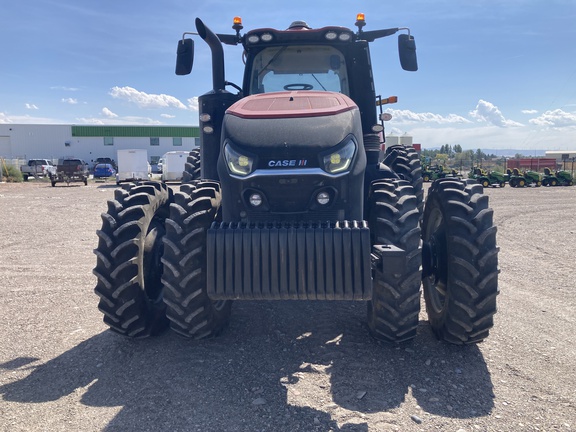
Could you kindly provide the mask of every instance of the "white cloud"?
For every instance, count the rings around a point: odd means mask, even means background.
[[[32,104],[26,103],[25,106],[27,109],[32,110],[38,110],[39,108],[34,104]]]
[[[532,109],[528,109],[520,111],[524,114],[534,114],[538,113],[538,110]]]
[[[447,124],[461,124],[472,123],[465,118],[455,114],[451,114],[444,116],[428,112],[422,113],[417,113],[407,110],[400,110],[390,109],[386,111],[393,115],[392,116],[394,123],[424,123]]]
[[[538,117],[528,121],[533,124],[538,126],[561,127],[565,127],[576,126],[576,113],[572,113],[566,112],[560,109],[555,110],[547,111]]]
[[[4,112],[0,112],[0,124],[67,124],[60,119],[53,118],[39,117],[35,117],[27,115],[10,115]]]
[[[102,110],[102,114],[107,118],[116,118],[119,116],[116,114],[106,107],[105,106]]]
[[[164,118],[171,119],[176,117],[175,115],[165,114],[161,114],[160,116]]]
[[[480,122],[485,122],[492,125],[500,127],[514,127],[523,126],[522,124],[511,120],[506,119],[498,108],[498,107],[489,102],[480,99],[475,109],[469,113],[471,117],[475,118]]]
[[[50,87],[51,90],[55,90],[72,91],[78,91],[79,89],[77,88],[61,86],[54,86]]]
[[[77,99],[71,98],[63,98],[62,97],[61,102],[69,104],[74,105],[78,103]]]
[[[187,107],[179,100],[172,96],[164,94],[150,94],[136,90],[136,89],[127,86],[123,87],[114,86],[111,90],[109,94],[114,98],[126,100],[135,104],[141,108],[166,108],[170,107],[187,110]]]
[[[76,118],[77,123],[82,124],[105,125],[162,125],[163,123],[157,120],[145,117],[127,116],[126,117],[104,118],[93,117],[85,118]]]
[[[193,111],[198,111],[199,109],[198,101],[198,97],[193,97],[188,99],[187,100],[188,104],[188,108]]]
[[[1,112],[0,113],[0,124],[7,124],[12,123],[12,122],[8,116],[5,113]]]

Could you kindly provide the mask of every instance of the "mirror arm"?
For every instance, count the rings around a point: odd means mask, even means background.
[[[188,35],[199,35],[198,33],[192,32],[184,32],[182,36],[182,41],[184,41],[187,34]]]

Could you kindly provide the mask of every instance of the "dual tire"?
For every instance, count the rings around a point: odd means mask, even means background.
[[[219,213],[220,197],[219,188],[213,183],[200,183],[196,185],[184,185],[179,193],[173,194],[167,186],[160,182],[142,182],[137,185],[129,184],[115,191],[115,199],[108,202],[108,212],[102,214],[103,228],[97,231],[99,242],[95,252],[98,261],[93,272],[97,278],[96,293],[100,299],[98,307],[104,316],[104,322],[114,331],[126,336],[137,338],[160,334],[170,326],[177,332],[188,337],[199,338],[214,336],[223,329],[230,313],[230,302],[213,302],[206,296],[206,261],[205,242],[206,232]]]
[[[493,211],[488,206],[488,197],[482,194],[482,186],[475,183],[446,179],[432,185],[429,191],[422,227],[423,255],[423,285],[427,313],[431,327],[438,338],[454,344],[467,344],[481,341],[488,336],[489,330],[493,325],[493,317],[496,312],[496,297],[498,293],[498,249],[496,245],[496,228],[493,223]]]

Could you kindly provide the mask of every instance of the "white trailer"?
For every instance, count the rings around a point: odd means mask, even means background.
[[[116,176],[116,182],[118,185],[122,182],[145,180],[149,180],[151,177],[151,167],[148,161],[148,157],[147,150],[143,149],[126,149],[117,151],[117,164],[118,168]]]
[[[162,167],[162,181],[182,181],[183,173],[189,152],[187,151],[172,151],[165,153],[162,157],[163,162]]]

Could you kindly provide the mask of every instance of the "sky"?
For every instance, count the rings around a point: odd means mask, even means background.
[[[177,42],[185,31],[195,31],[194,20],[199,17],[216,33],[232,33],[233,16],[242,16],[244,31],[266,27],[285,29],[292,21],[303,20],[315,28],[332,25],[354,28],[356,13],[363,12],[366,17],[366,31],[392,27],[409,27],[416,42],[419,66],[418,72],[405,72],[399,66],[396,36],[377,40],[370,45],[377,95],[398,95],[398,103],[387,108],[393,118],[385,124],[387,135],[410,135],[425,148],[459,144],[464,149],[576,150],[576,0],[348,0],[235,1],[221,0],[199,1],[170,0],[150,2],[131,0],[32,0],[26,1],[8,0],[3,3],[0,30],[0,123],[27,124],[128,125],[198,125],[197,97],[209,91],[212,85],[210,51],[205,43],[196,36],[194,68],[190,76],[176,76],[174,72]],[[241,47],[225,46],[226,80],[241,85],[243,68]]]

